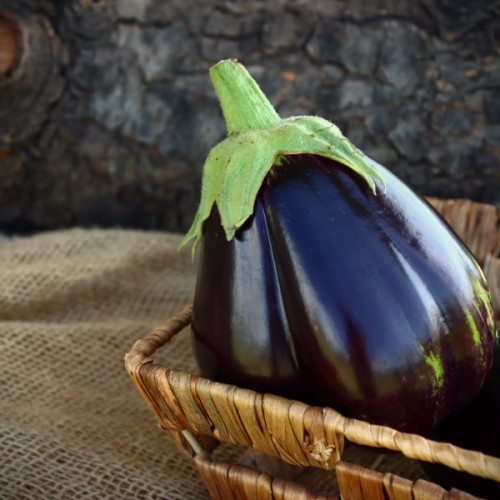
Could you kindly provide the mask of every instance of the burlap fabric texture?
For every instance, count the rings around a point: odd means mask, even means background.
[[[191,299],[194,285],[195,268],[188,251],[178,254],[179,237],[170,234],[117,230],[69,230],[0,242],[0,499],[170,498],[197,499],[208,496],[189,458],[175,448],[169,434],[158,429],[154,418],[131,383],[124,368],[123,357],[134,341],[165,320]],[[190,366],[189,336],[183,336],[169,353],[169,365]]]

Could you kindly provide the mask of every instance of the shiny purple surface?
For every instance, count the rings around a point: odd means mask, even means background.
[[[266,222],[262,207],[259,203],[250,226],[237,235],[232,241],[228,242],[220,225],[220,219],[216,210],[212,212],[203,239],[193,311],[193,343],[198,363],[203,374],[212,379],[296,398],[303,397],[303,382],[298,370],[294,346],[285,316],[274,263],[269,243]]]
[[[474,280],[484,286],[484,280],[468,251],[433,209],[387,170],[382,169],[388,189],[379,188],[376,197],[357,174],[329,159],[300,155],[273,169],[260,191],[254,216],[230,243],[226,241],[215,209],[205,227],[194,306],[193,335],[195,351],[203,374],[217,380],[299,399],[309,403],[331,406],[347,415],[410,431],[426,431],[469,402],[478,391],[491,364],[493,347],[492,326],[487,324],[485,308],[472,284]],[[472,331],[464,312],[469,311],[478,331]]]

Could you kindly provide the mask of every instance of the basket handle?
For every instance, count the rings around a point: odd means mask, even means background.
[[[125,356],[125,367],[130,376],[134,376],[143,364],[153,363],[153,356],[156,350],[168,343],[172,338],[190,324],[192,317],[192,304],[187,304],[180,312],[169,318],[164,325],[155,329],[145,337],[135,342],[131,349]]]

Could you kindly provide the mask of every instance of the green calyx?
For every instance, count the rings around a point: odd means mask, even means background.
[[[198,243],[202,235],[203,222],[210,216],[213,205],[217,205],[227,240],[231,240],[237,231],[253,213],[255,201],[259,190],[268,172],[287,155],[308,154],[323,156],[337,161],[361,175],[375,193],[375,178],[384,184],[381,175],[340,131],[336,125],[322,118],[313,116],[303,116],[281,119],[255,81],[241,64],[233,60],[224,60],[212,67],[210,74],[223,110],[229,136],[211,150],[204,166],[200,204],[192,225],[181,244],[183,246],[193,239]]]

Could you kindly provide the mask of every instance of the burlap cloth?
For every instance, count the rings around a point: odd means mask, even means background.
[[[207,494],[190,458],[175,447],[168,433],[159,429],[153,416],[130,381],[124,368],[123,356],[135,342],[190,301],[194,290],[195,268],[188,251],[178,252],[180,236],[162,233],[118,230],[83,230],[75,229],[23,238],[0,240],[0,499],[72,499],[141,498],[198,499],[207,498]],[[162,353],[154,359],[172,368],[195,369],[188,336],[180,334],[169,345],[167,362]],[[384,457],[367,454],[360,462],[368,467],[375,460],[379,470],[389,470],[416,479],[422,471],[392,455]],[[329,480],[334,481],[334,474],[329,473]]]
[[[155,420],[130,381],[124,368],[123,357],[133,343],[188,302],[193,292],[195,270],[188,252],[177,253],[180,237],[162,233],[113,230],[71,230],[0,242],[0,499],[173,498],[193,499],[206,498],[206,491],[189,458],[175,448],[169,435],[157,428]],[[186,335],[183,343],[170,350],[170,365],[185,365],[190,353]]]

